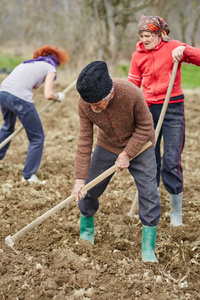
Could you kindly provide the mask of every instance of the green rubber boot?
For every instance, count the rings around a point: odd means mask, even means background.
[[[155,255],[155,244],[156,240],[157,226],[152,227],[143,225],[142,242],[142,260],[146,262],[158,262],[158,261]]]
[[[85,216],[81,214],[80,219],[80,238],[84,240],[88,240],[91,244],[94,244],[94,216],[90,217],[85,217]]]

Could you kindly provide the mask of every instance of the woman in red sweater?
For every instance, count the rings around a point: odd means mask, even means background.
[[[184,96],[181,84],[181,66],[182,62],[191,63],[196,65],[200,65],[200,49],[192,47],[177,40],[170,40],[168,36],[170,32],[168,25],[160,16],[142,16],[138,26],[138,32],[140,39],[136,46],[136,50],[132,55],[128,79],[138,87],[143,87],[143,93],[147,104],[152,114],[154,122],[154,127],[156,128],[160,114],[166,95],[172,72],[174,62],[179,61],[177,72],[168,107],[166,113],[156,146],[157,172],[157,183],[159,188],[160,176],[162,176],[162,181],[170,196],[171,212],[170,211],[171,223],[174,226],[182,225],[182,203],[183,181],[183,172],[181,162],[181,155],[183,150],[185,139],[185,125],[184,102]],[[163,135],[164,146],[163,159],[161,168],[161,162],[160,143]]]

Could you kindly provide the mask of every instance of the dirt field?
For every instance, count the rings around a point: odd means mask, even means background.
[[[186,93],[186,142],[182,159],[184,170],[183,221],[184,225],[175,229],[170,226],[168,195],[162,184],[160,188],[161,218],[158,227],[156,250],[156,255],[160,264],[143,263],[141,259],[141,249],[142,227],[141,222],[137,219],[132,220],[128,215],[136,190],[135,185],[129,173],[125,171],[119,174],[115,174],[109,186],[100,199],[100,207],[95,217],[95,245],[79,239],[79,209],[74,202],[66,207],[26,234],[15,243],[14,247],[18,254],[5,244],[5,238],[16,233],[32,221],[62,201],[70,196],[74,182],[74,161],[78,131],[77,99],[78,95],[74,88],[62,103],[56,103],[47,111],[43,113],[41,117],[46,137],[42,162],[37,174],[41,180],[46,180],[46,184],[42,185],[25,183],[21,182],[22,177],[21,173],[27,152],[28,143],[24,130],[13,139],[6,156],[0,163],[0,183],[1,187],[0,202],[0,299],[19,300],[28,300],[35,299],[39,300],[106,299],[146,299],[151,300],[179,299],[189,300],[200,299],[200,210],[199,205],[200,183],[200,114],[199,95]],[[47,104],[40,89],[35,96],[35,104],[38,110]],[[65,85],[57,85],[55,91],[63,91],[70,82]],[[21,125],[17,123],[16,129]]]

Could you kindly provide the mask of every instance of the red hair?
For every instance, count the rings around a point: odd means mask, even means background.
[[[60,65],[63,65],[68,62],[70,58],[67,52],[63,50],[59,50],[57,46],[55,48],[51,46],[47,45],[45,45],[40,48],[36,49],[33,55],[33,59],[37,59],[39,55],[40,56],[44,56],[51,55],[56,57],[59,61]]]

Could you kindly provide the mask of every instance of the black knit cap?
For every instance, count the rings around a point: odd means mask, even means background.
[[[113,86],[113,84],[112,80],[109,75],[107,65],[104,61],[94,61],[87,65],[81,72],[77,80],[76,87],[81,97],[85,102],[90,103],[96,103],[100,101],[109,94]]]

